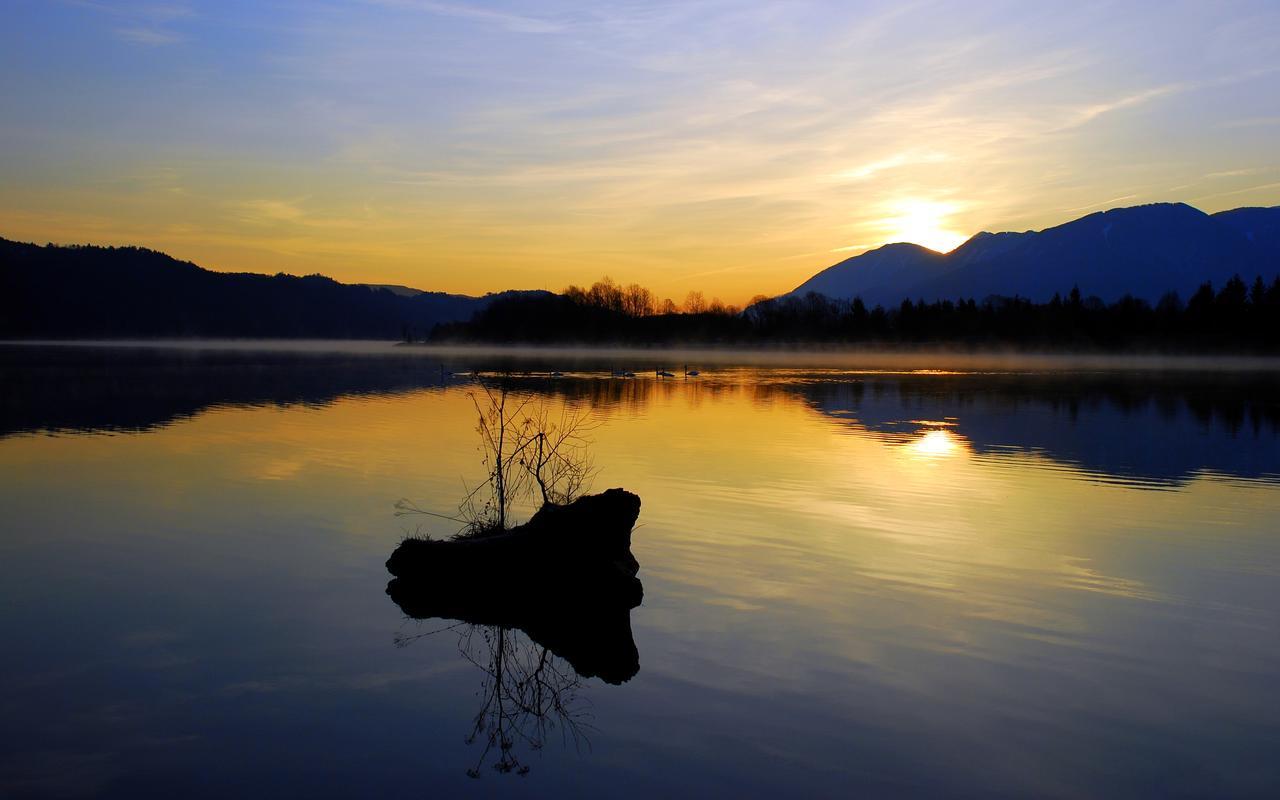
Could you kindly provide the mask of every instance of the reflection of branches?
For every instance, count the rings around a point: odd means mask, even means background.
[[[466,772],[470,777],[479,777],[480,769],[491,754],[497,756],[492,768],[502,773],[528,774],[529,766],[518,760],[517,745],[523,744],[533,750],[540,750],[558,726],[564,744],[572,742],[576,748],[590,744],[583,731],[589,727],[590,715],[576,693],[582,685],[579,676],[545,647],[538,646],[515,630],[498,626],[471,626],[460,637],[460,648],[465,657],[486,672],[481,688],[482,703],[467,743],[483,740],[484,746],[474,766]]]
[[[398,648],[403,648],[416,641],[448,630],[454,630],[467,623],[457,622],[452,624],[424,632],[409,634],[398,632],[393,636],[393,643]]]
[[[469,745],[481,740],[483,746],[473,767],[467,769],[467,776],[478,779],[487,760],[500,773],[528,774],[530,767],[521,761],[517,751],[520,746],[539,752],[558,729],[563,745],[591,749],[587,732],[592,729],[589,702],[578,694],[584,681],[569,664],[515,628],[493,625],[458,623],[420,634],[396,636],[396,646],[405,646],[419,638],[459,628],[459,649],[463,656],[484,673],[479,694],[482,703],[465,742]]]

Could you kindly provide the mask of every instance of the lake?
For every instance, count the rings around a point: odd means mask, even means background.
[[[1121,362],[959,364],[895,357],[719,357],[691,378],[668,356],[436,352],[370,345],[216,349],[0,345],[0,795],[7,797],[602,797],[1275,797],[1280,778],[1280,375],[1272,370],[1141,369]],[[639,667],[589,675],[521,630],[410,617],[387,597],[386,557],[406,535],[451,536],[460,524],[440,516],[396,514],[399,500],[448,517],[483,475],[472,395],[499,382],[555,412],[567,407],[590,415],[595,491],[623,486],[643,499],[633,542],[644,602],[604,630],[578,630],[585,649],[633,641]],[[517,709],[495,707],[494,684],[515,675]]]

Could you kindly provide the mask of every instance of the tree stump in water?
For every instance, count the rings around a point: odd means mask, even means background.
[[[546,505],[527,523],[507,531],[454,540],[407,539],[398,546],[386,563],[394,578],[386,591],[409,617],[455,619],[470,623],[518,628],[567,661],[584,677],[598,676],[610,683],[625,682],[639,670],[638,655],[629,624],[629,610],[641,604],[644,589],[636,575],[640,566],[630,551],[631,533],[640,509],[640,497],[622,489],[614,489],[581,498],[567,505]]]

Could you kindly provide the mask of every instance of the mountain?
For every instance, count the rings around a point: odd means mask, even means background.
[[[830,267],[815,275],[795,290],[795,294],[802,296],[810,291],[834,297],[850,297],[859,296],[865,299],[893,294],[899,285],[913,285],[944,276],[948,269],[946,256],[916,244],[895,242],[855,256]]]
[[[0,239],[0,338],[194,337],[402,339],[407,335],[426,337],[436,325],[467,320],[497,299],[541,293],[506,292],[477,297],[436,292],[398,293],[393,288],[341,283],[320,275],[298,276],[214,272],[155,251],[134,247],[39,246]]]
[[[397,284],[358,284],[374,290],[384,289],[402,297],[413,297],[424,293],[423,290]]]
[[[1247,207],[1216,213],[1213,217],[1239,231],[1251,242],[1263,247],[1272,248],[1280,248],[1280,215],[1277,208]]]
[[[837,298],[862,297],[867,304],[897,305],[903,298],[932,300],[1016,295],[1042,302],[1077,285],[1083,293],[1111,302],[1127,294],[1156,303],[1165,292],[1176,291],[1185,300],[1206,280],[1219,287],[1236,273],[1248,280],[1259,274],[1267,280],[1280,273],[1280,207],[1238,209],[1210,215],[1183,203],[1145,205],[1099,212],[1043,231],[1018,233],[980,233],[944,256],[913,245],[891,245],[850,258],[813,276],[790,294],[801,296],[811,291]],[[892,264],[881,254],[890,248],[901,257]]]

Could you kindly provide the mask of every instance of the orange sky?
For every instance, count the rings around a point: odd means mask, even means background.
[[[330,8],[254,7],[195,2],[21,3],[2,33],[6,119],[0,125],[0,236],[18,240],[143,245],[219,270],[321,272],[345,281],[380,282],[467,293],[588,283],[606,274],[679,300],[693,288],[732,303],[789,290],[819,269],[870,247],[904,239],[946,251],[976,231],[1040,228],[1111,206],[1181,199],[1207,211],[1280,203],[1280,8],[1271,2],[1148,7],[1134,3],[1052,7],[1047,4],[803,3],[538,4],[378,1]]]

